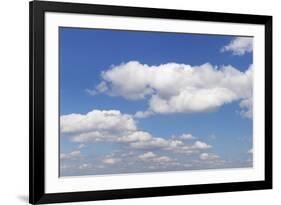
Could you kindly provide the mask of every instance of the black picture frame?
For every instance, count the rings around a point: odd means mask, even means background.
[[[32,1],[29,8],[30,14],[30,31],[29,35],[30,49],[30,75],[29,73],[30,81],[29,89],[30,95],[30,112],[29,127],[30,137],[29,150],[30,154],[29,161],[29,203],[36,204],[83,201],[131,198],[191,194],[223,192],[251,190],[272,189],[272,16],[238,14],[207,12],[163,9],[97,5],[89,4],[71,3],[36,1]],[[44,38],[45,12],[79,13],[84,14],[94,14],[120,16],[127,16],[172,19],[193,20],[215,22],[239,23],[250,24],[259,24],[265,26],[265,134],[265,180],[261,181],[255,181],[228,183],[207,184],[143,188],[96,191],[92,191],[64,193],[45,193],[45,146],[44,142],[45,122],[45,76],[44,67],[45,61],[44,54]]]

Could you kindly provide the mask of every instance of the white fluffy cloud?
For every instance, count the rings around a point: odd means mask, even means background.
[[[63,160],[75,159],[81,157],[81,153],[80,150],[75,150],[69,153],[61,153],[60,155],[60,159]]]
[[[157,157],[155,156],[157,155],[152,152],[147,152],[138,156],[140,158],[138,159],[145,160],[150,159],[154,157]]]
[[[219,160],[220,158],[218,155],[206,153],[202,153],[201,155],[200,153],[200,159],[204,161],[206,161],[209,160],[207,161],[214,160]]]
[[[139,141],[131,143],[130,144],[131,147],[139,149],[155,149],[160,148],[167,149],[171,149],[184,144],[182,143],[184,142],[177,140],[165,140],[167,139],[156,137],[154,137],[150,139],[145,141]]]
[[[128,131],[132,131],[136,130],[136,125],[133,119],[130,115],[123,114],[119,111],[115,110],[94,110],[85,114],[73,114],[65,115],[61,116],[60,121],[60,128],[62,133],[76,133],[80,132],[101,131],[106,131],[119,132],[124,130]]]
[[[247,52],[252,52],[253,48],[253,38],[249,37],[238,37],[233,40],[227,45],[222,48],[221,51],[224,52],[229,51],[233,53],[235,55],[239,55],[239,56],[243,55]]]
[[[152,139],[151,133],[150,135],[148,132],[138,131],[134,131],[136,132],[129,133],[126,135],[124,135],[120,137],[118,137],[116,141],[121,142],[133,142],[137,141],[141,142],[150,140],[151,139]]]
[[[144,118],[156,113],[205,112],[218,108],[223,105],[238,100],[250,100],[252,96],[252,65],[247,71],[242,72],[231,66],[224,66],[219,69],[207,63],[200,66],[192,66],[184,64],[170,63],[164,64],[157,66],[149,66],[135,61],[131,61],[114,67],[102,73],[103,82],[101,82],[107,89],[100,92],[113,96],[121,96],[127,99],[132,100],[148,99],[149,103],[149,108],[145,111],[140,111],[135,114],[135,117]]]
[[[86,173],[92,170],[108,169],[107,167],[119,169],[129,164],[133,166],[135,164],[155,167],[152,170],[160,170],[173,168],[178,169],[187,168],[189,169],[191,165],[184,159],[199,158],[202,163],[219,163],[221,160],[213,154],[207,154],[208,150],[213,147],[189,133],[184,133],[177,136],[173,135],[167,138],[157,137],[148,132],[139,129],[133,117],[129,115],[123,114],[116,110],[104,111],[95,110],[85,114],[72,114],[61,116],[61,123],[67,125],[67,129],[61,134],[77,144],[78,149],[68,153],[62,153],[60,157],[62,161],[62,168],[68,166],[68,169],[77,169]],[[82,150],[85,146],[90,147],[90,143],[95,143],[97,142],[109,142],[114,144],[114,147],[118,147],[122,150],[116,150],[108,155],[97,157],[94,164],[90,156],[82,155]],[[115,118],[116,116],[128,124],[116,129],[117,124]],[[75,116],[79,116],[80,121],[72,118]]]
[[[84,170],[85,169],[89,169],[93,167],[92,164],[88,163],[84,163],[80,165],[79,165],[78,169]]]
[[[134,116],[136,118],[146,118],[154,114],[152,111],[148,110],[146,111],[137,111]]]
[[[187,134],[183,134],[177,137],[178,138],[184,140],[191,140],[196,138],[191,134],[189,133]]]
[[[158,163],[168,163],[173,161],[174,160],[167,156],[161,156],[159,157],[153,158],[153,160],[151,161]]]
[[[122,133],[118,132],[115,133],[110,130],[106,131],[104,130],[102,131],[95,131],[82,133],[72,136],[71,140],[74,142],[82,143],[87,142],[93,142],[91,143],[104,141],[107,142],[121,142],[125,143],[140,142],[147,141],[151,139],[152,139],[152,137],[150,133],[141,131],[122,130]]]
[[[162,164],[167,163],[175,161],[174,160],[167,156],[157,156],[155,153],[151,152],[146,152],[146,153],[139,155],[138,158],[143,161],[146,161],[154,163],[158,163]]]
[[[149,140],[143,141],[138,141],[130,143],[130,146],[135,149],[151,150],[155,150],[159,149],[171,151],[176,153],[189,154],[197,152],[201,150],[203,150],[211,148],[212,146],[204,142],[198,140],[193,143],[194,144],[189,144],[185,143],[182,141],[174,139],[167,139],[155,137],[154,137]]]
[[[107,158],[103,160],[104,165],[105,164],[112,165],[120,162],[122,160],[118,158]]]
[[[196,141],[192,146],[193,149],[206,149],[211,148],[211,145],[208,145],[207,143],[200,141]]]
[[[139,130],[133,117],[129,115],[123,114],[119,111],[115,110],[105,111],[94,110],[85,114],[72,114],[61,116],[61,126],[62,134],[66,134],[70,137],[71,141],[81,144],[100,142],[107,142],[122,143],[132,149],[143,150],[159,149],[179,153],[184,153],[189,154],[197,151],[211,148],[211,146],[204,142],[197,140],[195,142],[189,143],[189,141],[196,138],[189,133],[184,133],[178,136],[172,136],[167,139],[153,136],[151,133]]]

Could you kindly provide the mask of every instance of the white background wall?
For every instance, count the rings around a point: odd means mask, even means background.
[[[29,43],[28,30],[28,0],[1,0],[0,5],[0,86],[0,185],[0,204],[26,204],[28,199],[28,71],[28,47]],[[74,2],[84,2],[91,3],[164,8],[194,10],[226,12],[260,14],[273,15],[274,25],[273,29],[274,33],[273,42],[274,91],[274,183],[274,189],[263,191],[253,191],[230,193],[206,194],[196,195],[134,199],[107,201],[79,203],[80,204],[112,205],[151,204],[192,204],[196,205],[205,204],[228,205],[249,203],[252,204],[278,204],[277,201],[281,201],[281,195],[279,192],[281,187],[280,174],[280,147],[281,145],[280,140],[281,90],[281,63],[280,59],[281,47],[281,15],[279,1],[275,0],[265,0],[261,1],[245,0],[175,0],[98,0],[71,0]]]

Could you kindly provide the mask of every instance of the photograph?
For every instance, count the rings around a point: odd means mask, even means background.
[[[97,175],[140,174],[166,172],[194,172],[200,170],[231,169],[253,169],[253,97],[253,75],[255,68],[253,61],[253,56],[255,40],[254,36],[244,36],[200,33],[186,33],[89,28],[77,27],[62,27],[58,29],[59,46],[59,177]]]
[[[60,2],[32,1],[30,5],[29,48],[29,109],[29,202],[33,204],[121,199],[255,190],[272,189],[272,16],[259,14],[185,10]]]
[[[0,205],[40,204],[121,205],[190,205],[239,205],[248,202],[255,205],[264,204],[268,205],[281,200],[280,160],[281,128],[281,93],[277,87],[281,87],[281,57],[281,13],[278,1],[237,1],[205,0],[189,1],[176,0],[170,1],[90,0],[17,0],[13,1],[1,1],[1,17],[3,24],[1,32],[1,93],[1,163],[1,192]]]

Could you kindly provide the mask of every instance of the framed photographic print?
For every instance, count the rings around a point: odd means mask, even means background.
[[[32,1],[30,5],[30,203],[34,204],[160,196],[265,189],[272,189],[272,17],[268,16],[129,7],[68,3]]]

